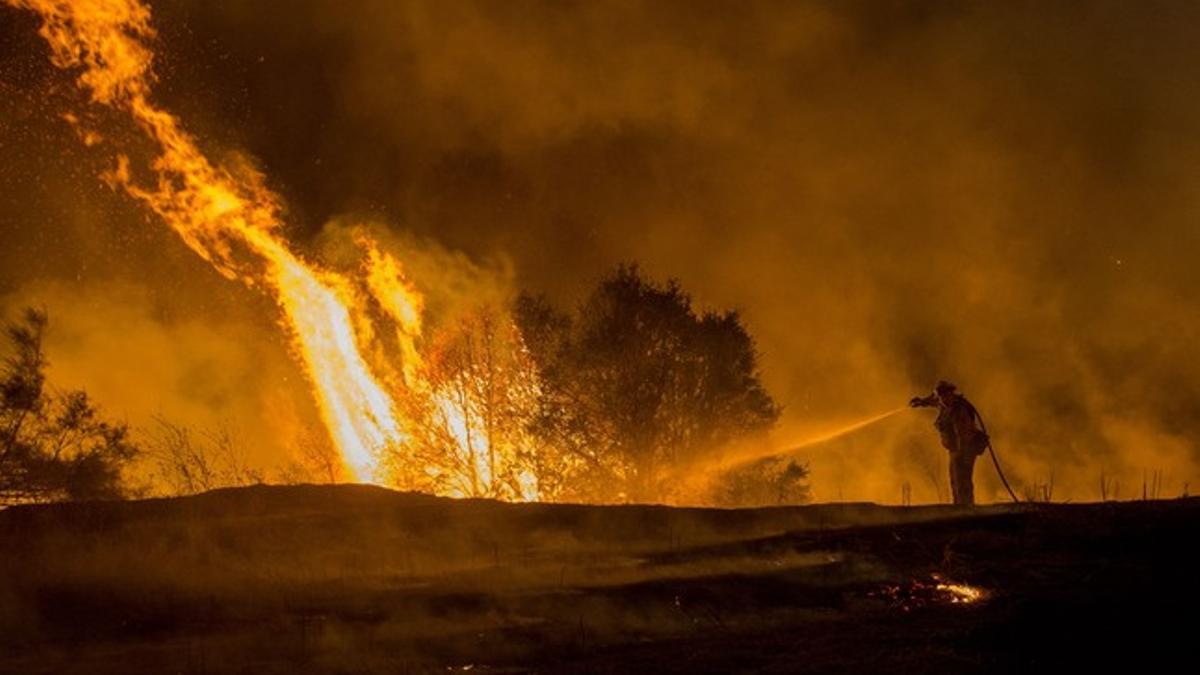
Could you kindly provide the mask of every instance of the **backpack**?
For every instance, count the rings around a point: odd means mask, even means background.
[[[990,444],[990,439],[988,434],[979,427],[973,426],[970,433],[965,438],[961,439],[963,449],[973,453],[977,456],[981,455],[986,451]],[[979,414],[973,405],[963,397],[963,401],[967,406],[972,416],[973,422],[980,422]]]
[[[981,455],[986,451],[990,444],[990,439],[987,433],[978,429],[973,429],[971,433],[962,441],[964,449],[972,453],[977,456]]]

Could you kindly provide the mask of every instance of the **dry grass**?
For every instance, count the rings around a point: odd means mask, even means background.
[[[369,487],[309,487],[230,490],[173,500],[22,508],[0,513],[0,671],[118,673],[444,672],[470,665],[480,671],[667,672],[795,671],[801,663],[857,671],[894,653],[892,673],[959,670],[963,659],[1000,664],[1005,656],[970,642],[974,630],[1005,630],[1029,618],[1018,605],[1069,591],[1076,601],[1101,587],[1104,602],[1129,605],[1118,589],[1169,578],[1184,557],[1163,548],[1179,539],[1174,531],[1200,511],[1192,501],[1122,504],[1121,509],[1163,508],[1162,512],[1099,512],[1100,506],[979,509],[969,512],[949,507],[889,508],[854,504],[732,511],[692,509],[523,505],[437,499]],[[928,578],[931,572],[998,591],[986,607],[901,611],[872,597],[873,588]],[[1125,556],[1111,575],[1095,565],[1100,550]],[[698,666],[691,653],[706,653],[709,660]],[[900,643],[926,648],[896,650]]]

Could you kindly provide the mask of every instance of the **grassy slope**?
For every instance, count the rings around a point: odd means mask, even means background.
[[[1005,672],[1052,664],[1147,664],[1191,651],[1189,618],[1200,595],[1194,580],[1200,500],[1015,509],[995,507],[964,513],[947,507],[897,508],[847,504],[733,511],[634,506],[608,507],[521,505],[439,499],[359,486],[258,487],[169,500],[23,507],[0,512],[0,672],[183,673],[250,672],[431,672],[471,666],[474,671],[625,672]],[[991,599],[975,606],[954,606],[919,595],[903,603],[880,595],[881,588],[929,578],[930,572],[989,588]]]

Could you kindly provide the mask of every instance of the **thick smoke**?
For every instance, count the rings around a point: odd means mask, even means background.
[[[289,205],[294,240],[316,251],[325,247],[330,220],[373,221],[477,260],[511,259],[518,284],[571,303],[601,272],[620,260],[638,260],[653,275],[679,277],[701,306],[741,308],[761,347],[766,383],[786,407],[777,440],[782,448],[829,428],[893,408],[942,377],[955,380],[984,413],[1003,457],[1023,484],[1055,480],[1055,498],[1097,499],[1100,470],[1120,478],[1122,497],[1140,495],[1143,471],[1162,470],[1167,494],[1199,480],[1197,434],[1200,430],[1197,183],[1192,160],[1200,146],[1200,8],[1186,3],[730,3],[632,2],[297,3],[284,12],[268,2],[157,3],[164,102],[216,149],[239,149],[256,158]],[[213,275],[158,226],[93,179],[102,156],[83,150],[58,114],[69,87],[47,64],[31,18],[6,8],[0,11],[0,203],[5,242],[0,283],[9,293],[52,281],[89,296],[106,283],[132,283],[158,307],[167,325],[199,321],[268,333],[272,309]],[[816,498],[897,500],[906,481],[917,500],[932,500],[945,463],[925,411],[906,413],[839,442],[808,450]],[[105,407],[138,416],[142,403],[115,396]],[[999,486],[980,467],[981,496],[1000,498]],[[270,391],[269,368],[247,390]],[[85,311],[70,302],[50,314]]]
[[[45,308],[51,316],[44,347],[49,358],[48,375],[53,388],[85,390],[107,417],[128,424],[139,442],[149,442],[159,429],[159,420],[188,427],[198,433],[227,433],[248,465],[264,472],[277,468],[314,414],[307,385],[293,366],[275,326],[258,324],[251,316],[216,317],[201,310],[180,316],[145,286],[128,282],[96,282],[85,286],[57,281],[27,283],[11,294],[0,298],[0,311],[6,320],[16,319],[24,306]]]

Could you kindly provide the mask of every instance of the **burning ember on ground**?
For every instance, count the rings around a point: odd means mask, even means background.
[[[979,603],[988,599],[989,594],[985,589],[949,580],[939,574],[933,573],[928,580],[914,579],[904,584],[888,584],[868,595],[881,599],[892,606],[906,612],[932,605],[966,605]]]

